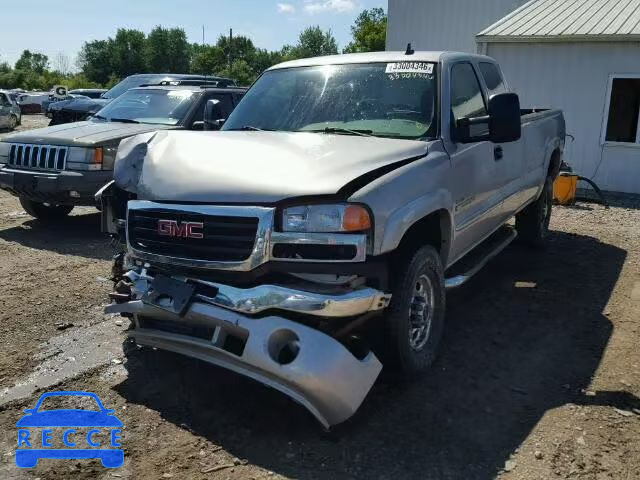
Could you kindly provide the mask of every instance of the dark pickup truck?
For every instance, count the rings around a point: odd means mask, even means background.
[[[201,130],[217,128],[217,122],[230,114],[247,90],[237,87],[220,88],[207,83],[202,85],[160,85],[131,89],[105,107],[87,121],[44,128],[7,136],[0,144],[0,188],[17,196],[26,212],[42,220],[52,220],[65,216],[76,206],[95,206],[94,194],[112,179],[115,156],[120,140],[134,135],[161,130]],[[208,103],[216,108],[205,108]],[[213,114],[218,118],[207,118]]]

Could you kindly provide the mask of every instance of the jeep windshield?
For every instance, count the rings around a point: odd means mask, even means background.
[[[187,90],[155,89],[144,88],[130,90],[119,97],[98,112],[94,117],[99,120],[128,123],[143,123],[169,125],[176,125],[184,118],[196,99],[194,92]]]
[[[315,132],[350,135],[363,135],[407,139],[416,139],[434,137],[437,131],[437,85],[435,64],[426,62],[404,62],[400,63],[377,63],[298,67],[272,70],[264,73],[246,95],[224,125],[223,130],[259,130],[298,132]]]

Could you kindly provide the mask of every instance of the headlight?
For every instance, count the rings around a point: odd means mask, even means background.
[[[367,209],[362,206],[353,204],[331,204],[329,205],[311,205],[290,207],[283,210],[282,227],[284,232],[306,232],[323,233],[354,232],[365,231],[371,228],[371,220]]]
[[[104,151],[102,147],[93,148],[77,147],[70,147],[67,159],[67,168],[71,170],[98,170],[102,169],[104,157]]]
[[[116,146],[103,147],[103,157],[102,170],[112,170],[115,162],[116,154],[119,147]]]
[[[9,159],[11,144],[7,142],[0,142],[0,164],[4,164],[8,163]]]

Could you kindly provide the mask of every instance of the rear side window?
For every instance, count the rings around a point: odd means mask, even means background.
[[[225,118],[227,118],[233,110],[233,106],[232,101],[231,94],[213,94],[208,96],[207,96],[201,101],[195,114],[193,117],[193,122],[202,121],[204,117],[204,111],[206,102],[211,99],[218,100],[221,102],[223,112],[225,113]]]
[[[479,66],[481,74],[484,80],[489,92],[489,96],[496,94],[505,92],[506,90],[505,84],[498,67],[494,64],[486,62],[481,62]]]
[[[454,119],[479,117],[487,115],[487,111],[479,82],[471,63],[460,63],[453,66],[452,70],[451,85],[451,96],[452,112]]]

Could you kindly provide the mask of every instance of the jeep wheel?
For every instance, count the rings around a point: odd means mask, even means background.
[[[396,285],[394,289],[390,307],[385,319],[386,335],[384,340],[387,347],[389,360],[408,377],[414,377],[428,369],[435,359],[444,327],[445,305],[445,293],[443,267],[440,256],[432,246],[425,246],[416,251],[408,260],[395,279]]]
[[[544,185],[543,190],[538,199],[516,215],[516,227],[520,240],[531,247],[536,248],[542,248],[548,233],[552,210],[553,202],[553,182],[551,177],[547,177]]]
[[[50,221],[62,219],[68,215],[72,210],[74,206],[64,205],[58,205],[47,203],[36,202],[26,198],[20,197],[19,200],[22,207],[28,214],[42,221]]]

